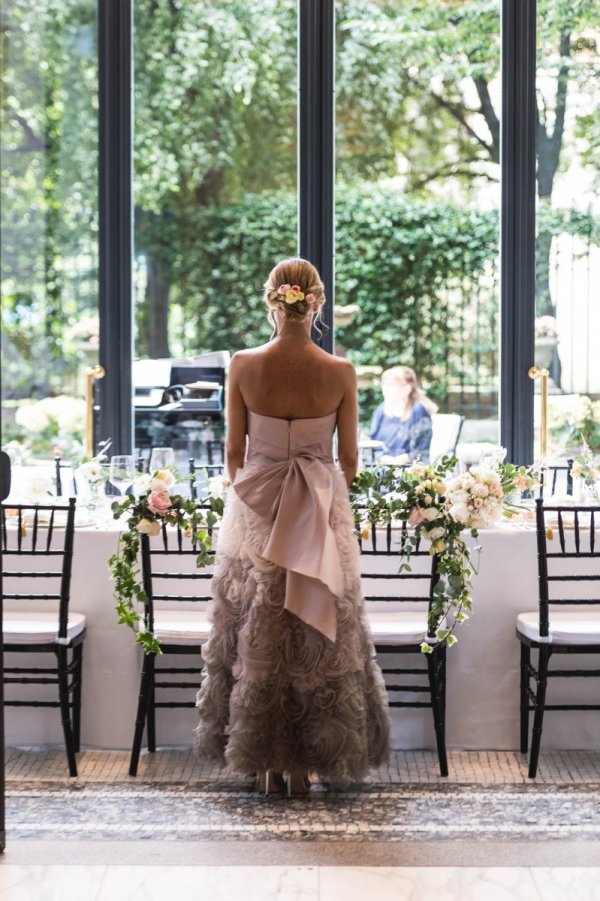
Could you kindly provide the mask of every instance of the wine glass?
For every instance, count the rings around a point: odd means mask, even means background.
[[[133,455],[115,455],[110,458],[109,482],[118,490],[119,494],[124,494],[129,486],[134,482],[136,474]]]
[[[152,474],[158,470],[173,468],[175,463],[175,457],[173,449],[168,447],[157,447],[152,450],[150,459],[149,472]]]

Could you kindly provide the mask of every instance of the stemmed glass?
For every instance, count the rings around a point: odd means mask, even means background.
[[[175,463],[175,456],[172,448],[164,447],[157,447],[152,450],[150,459],[149,470],[151,474],[152,474],[158,470],[173,468]]]
[[[110,458],[109,482],[118,490],[120,494],[124,494],[127,488],[133,484],[136,474],[133,455],[115,455]]]

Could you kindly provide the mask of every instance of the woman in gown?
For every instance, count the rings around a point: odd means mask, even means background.
[[[311,325],[325,300],[322,283],[316,268],[300,258],[279,262],[265,284],[265,299],[276,336],[266,345],[234,354],[228,382],[226,464],[231,481],[218,540],[213,582],[212,632],[202,651],[205,667],[197,701],[201,721],[194,731],[195,749],[202,758],[227,764],[231,772],[285,774],[293,790],[307,787],[309,771],[325,781],[344,782],[360,780],[389,755],[389,719],[384,681],[376,662],[361,593],[359,556],[348,492],[357,470],[357,388],[353,364],[322,351],[311,339]],[[332,444],[336,426],[339,468],[333,463]]]

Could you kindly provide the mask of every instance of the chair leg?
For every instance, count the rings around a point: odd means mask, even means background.
[[[448,776],[448,769],[445,739],[445,720],[443,699],[445,690],[443,683],[445,679],[445,648],[443,647],[427,656],[431,701],[433,713],[435,734],[440,770],[440,775],[444,777]]]
[[[530,674],[529,670],[531,655],[531,648],[527,645],[521,642],[520,681],[520,751],[524,754],[528,753],[529,731],[529,692]]]
[[[151,665],[151,659],[154,655],[146,655],[144,658],[141,680],[137,714],[129,770],[129,775],[136,777],[144,728],[147,715],[151,684],[153,675],[153,669]]]
[[[156,733],[155,710],[155,678],[154,655],[150,663],[151,669],[151,675],[148,706],[147,713],[147,741],[148,751],[154,753],[156,750]]]
[[[73,734],[75,749],[76,753],[80,751],[80,734],[81,712],[82,674],[82,660],[83,642],[75,647],[73,651],[74,671],[74,684],[72,709],[73,713],[72,717],[73,721]]]
[[[540,648],[539,653],[535,707],[530,759],[528,776],[533,779],[536,776],[540,749],[544,714],[548,667],[551,650],[548,644],[543,644]]]
[[[78,775],[75,753],[75,744],[71,720],[70,701],[68,679],[69,681],[67,650],[65,647],[58,647],[55,652],[57,657],[57,668],[59,691],[59,698],[66,751],[70,776],[75,777]]]

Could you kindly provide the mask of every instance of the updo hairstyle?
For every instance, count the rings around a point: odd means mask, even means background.
[[[317,269],[309,262],[301,258],[290,258],[280,262],[272,269],[267,280],[264,285],[264,298],[270,312],[279,309],[287,319],[301,321],[305,319],[311,311],[319,312],[325,301],[324,287]],[[305,296],[314,294],[314,302],[310,303],[305,299],[288,303],[285,298],[278,290],[281,285],[298,286]]]

